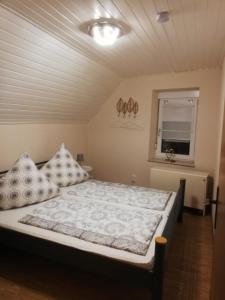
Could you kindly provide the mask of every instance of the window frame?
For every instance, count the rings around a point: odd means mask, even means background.
[[[189,162],[194,162],[195,153],[196,137],[196,132],[198,105],[198,101],[199,97],[194,96],[188,97],[171,97],[165,98],[158,96],[157,100],[158,102],[158,117],[157,128],[156,137],[155,154],[155,158],[158,159],[166,159],[166,154],[163,152],[161,152],[162,144],[162,132],[163,134],[162,125],[163,119],[162,115],[164,103],[164,101],[177,100],[189,100],[187,99],[193,100],[193,104],[194,108],[192,114],[192,126],[190,134],[191,134],[190,141],[190,148],[189,155],[176,154],[174,159],[177,160]],[[184,106],[186,105],[182,105],[180,106]]]

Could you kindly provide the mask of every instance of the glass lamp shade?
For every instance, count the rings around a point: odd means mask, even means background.
[[[120,29],[118,26],[110,24],[104,23],[96,23],[95,25],[94,23],[91,29],[91,34],[96,43],[100,45],[105,46],[113,45],[116,41],[120,34]]]

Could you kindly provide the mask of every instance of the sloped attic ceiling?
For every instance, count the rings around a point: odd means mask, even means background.
[[[119,82],[119,77],[110,70],[79,53],[33,25],[0,6],[0,118],[0,124],[23,123],[29,123],[87,121],[92,117]]]
[[[119,77],[129,77],[139,75],[196,70],[197,69],[219,67],[225,54],[225,19],[223,13],[225,9],[225,0],[172,0],[168,1],[162,0],[37,0],[0,0],[0,26],[2,30],[0,38],[0,77],[0,122],[22,122],[63,121],[76,120],[87,121],[92,117],[99,107],[119,82]],[[131,32],[122,38],[112,47],[103,47],[96,45],[92,39],[79,30],[79,24],[98,17],[113,17],[123,21],[131,26]],[[156,13],[163,10],[168,10],[171,14],[170,22],[163,24],[157,23],[155,19]]]

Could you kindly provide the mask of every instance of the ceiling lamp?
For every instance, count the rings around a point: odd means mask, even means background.
[[[121,31],[120,27],[113,24],[111,24],[107,22],[102,22],[98,23],[93,24],[90,30],[90,34],[93,38],[96,43],[103,46],[107,46],[112,45],[115,43],[121,32]]]
[[[130,27],[124,23],[118,20],[111,18],[101,18],[93,20],[92,20],[83,24],[80,26],[80,30],[86,33],[92,37],[96,43],[102,46],[109,46],[114,44],[118,38],[127,33],[130,31]]]
[[[157,13],[156,17],[156,21],[160,23],[165,23],[169,21],[169,12],[167,11],[162,11],[158,13]]]

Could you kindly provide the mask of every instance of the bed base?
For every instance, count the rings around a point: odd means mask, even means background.
[[[184,194],[185,190],[185,179],[181,179],[179,189],[177,193],[173,208],[170,214],[162,237],[157,237],[156,240],[154,266],[152,270],[150,271],[133,266],[127,263],[118,261],[107,257],[66,246],[18,232],[0,227],[0,243],[12,247],[39,255],[49,259],[68,264],[68,265],[78,267],[79,269],[93,273],[115,278],[120,281],[124,281],[134,282],[139,285],[149,287],[151,295],[148,299],[157,300],[162,300],[163,294],[163,283],[164,275],[165,259],[172,236],[173,230],[177,222],[181,223],[183,219]]]

